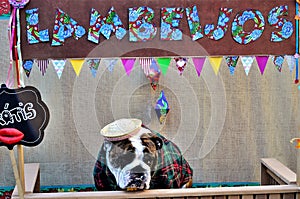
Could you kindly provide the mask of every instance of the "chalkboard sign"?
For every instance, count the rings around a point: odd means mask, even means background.
[[[19,144],[27,146],[35,146],[39,144],[43,140],[44,134],[44,130],[48,124],[49,120],[49,111],[45,103],[42,101],[40,93],[36,88],[29,86],[23,87],[25,88],[11,89],[7,88],[6,85],[2,84],[0,90],[0,129],[16,129],[24,134],[24,136],[21,141],[13,144],[5,143],[1,141],[10,136],[15,136],[8,133],[0,135],[3,139],[0,140],[0,146],[6,146],[11,149],[15,144]]]

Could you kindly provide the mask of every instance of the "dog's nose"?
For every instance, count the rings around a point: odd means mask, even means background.
[[[147,170],[143,168],[143,167],[139,165],[135,167],[132,169],[132,171],[133,173],[138,174],[140,173],[141,174],[145,172]]]

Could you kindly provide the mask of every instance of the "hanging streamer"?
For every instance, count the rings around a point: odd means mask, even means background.
[[[296,41],[296,47],[295,51],[296,50],[295,54],[296,62],[296,69],[295,80],[295,84],[298,84],[299,82],[298,74],[299,66],[299,59],[298,61],[299,55],[299,5],[300,1],[298,0],[296,0],[296,11],[295,9],[296,14],[295,18],[296,30],[296,37],[295,35]]]
[[[12,6],[13,8],[9,22],[8,33],[9,44],[10,54],[10,62],[6,84],[8,87],[12,87],[14,82],[14,79],[12,74],[11,73],[13,67],[14,59],[15,61],[16,76],[18,88],[19,87],[24,86],[23,75],[21,47],[20,40],[21,42],[21,34],[20,15],[19,10],[23,8],[30,1],[28,0],[9,0],[9,2]]]

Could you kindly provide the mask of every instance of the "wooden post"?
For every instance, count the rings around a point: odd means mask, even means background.
[[[25,177],[24,170],[24,153],[23,146],[21,145],[17,145],[18,157],[18,167],[20,178],[22,189],[25,190],[25,179],[24,175]]]
[[[300,186],[300,149],[297,149],[297,169],[296,174],[297,172],[297,185]]]

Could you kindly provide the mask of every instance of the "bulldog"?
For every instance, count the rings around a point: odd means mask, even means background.
[[[122,133],[117,136],[105,132],[101,134],[104,135],[105,139],[102,145],[96,162],[94,168],[94,179],[97,190],[109,191],[114,190],[121,190],[134,191],[148,189],[184,188],[192,186],[192,176],[193,172],[191,167],[182,155],[180,149],[172,142],[161,135],[157,132],[153,131],[142,125],[140,120],[135,121],[136,125],[129,128],[130,130]],[[118,121],[114,123],[110,124],[115,131]],[[117,128],[123,130],[129,126],[123,124],[122,128]],[[127,121],[122,123],[127,123],[129,119]]]

